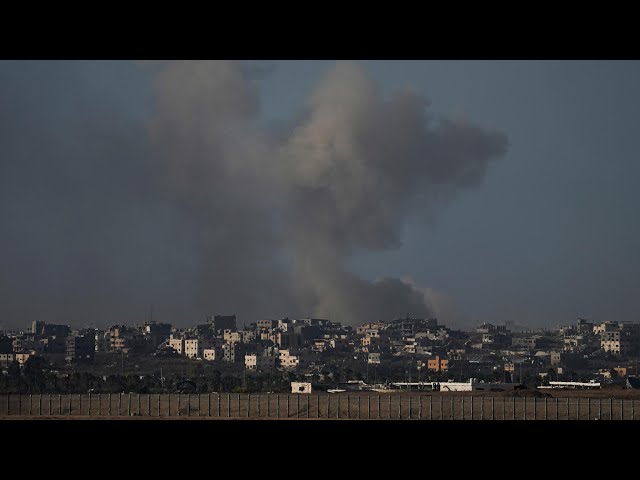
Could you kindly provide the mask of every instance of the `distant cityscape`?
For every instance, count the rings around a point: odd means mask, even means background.
[[[481,324],[470,331],[455,330],[439,323],[435,318],[404,318],[360,324],[356,328],[325,319],[309,318],[262,319],[239,328],[236,315],[211,315],[201,324],[183,328],[150,320],[139,325],[114,325],[105,329],[91,328],[74,330],[70,326],[33,321],[28,331],[0,331],[0,393],[78,393],[97,392],[169,393],[178,391],[209,392],[291,392],[292,385],[304,392],[306,387],[319,391],[371,390],[381,392],[401,388],[420,390],[439,389],[456,384],[518,385],[524,388],[547,388],[554,385],[626,385],[637,376],[640,353],[640,324],[611,321],[595,322],[584,319],[553,329],[528,330],[508,322],[503,325]]]

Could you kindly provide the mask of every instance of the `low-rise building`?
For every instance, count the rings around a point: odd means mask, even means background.
[[[448,359],[442,358],[440,356],[436,356],[435,358],[427,360],[427,366],[428,370],[435,372],[446,371],[448,370]]]
[[[312,384],[309,382],[291,382],[291,392],[294,394],[310,394],[312,391]]]

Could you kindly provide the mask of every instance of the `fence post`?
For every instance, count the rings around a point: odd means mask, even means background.
[[[391,411],[391,396],[389,393],[388,401],[389,399],[388,406],[388,418],[390,419],[392,418]]]
[[[347,395],[347,418],[349,419],[351,418],[350,413],[350,397],[351,396]]]
[[[480,420],[483,420],[484,418],[484,396],[481,396],[481,405]]]
[[[22,394],[18,394],[18,415],[21,415],[22,403]]]
[[[52,413],[52,395],[50,394],[48,395],[49,405],[48,413],[51,417]]]
[[[544,400],[544,420],[548,420],[548,416],[547,415],[548,412],[547,407],[547,397],[545,397]]]
[[[8,393],[7,396],[7,415],[10,415],[10,393]]]
[[[454,420],[454,397],[452,394],[451,399],[451,405],[450,414],[451,420]]]
[[[110,392],[108,395],[108,415],[111,416],[112,412],[112,395]]]
[[[367,419],[370,419],[370,395],[367,395],[367,405],[368,403],[367,410]]]
[[[188,404],[187,411],[187,416],[190,417],[191,415],[191,395],[189,392],[187,395]]]
[[[610,396],[609,401],[609,406],[610,420],[613,420],[612,402],[612,399]]]
[[[429,399],[429,420],[433,420],[432,413],[432,397],[430,394]]]
[[[132,396],[131,398],[131,394],[129,391],[128,396],[128,411],[127,416],[131,416],[131,403]]]
[[[99,410],[98,414],[99,416],[102,415],[102,411],[101,406],[102,402],[101,399],[102,395],[103,394],[99,393]],[[51,395],[49,395],[49,414],[51,414]]]
[[[566,401],[567,405],[567,420],[570,420],[570,412],[569,401],[569,397],[567,397],[567,403]]]
[[[179,392],[177,395],[178,400],[177,405],[177,416],[180,416],[181,406],[181,395]]]
[[[524,420],[527,420],[526,414],[527,398],[525,397],[523,397],[524,405],[524,409],[523,407],[524,413]]]
[[[598,420],[602,420],[602,398],[599,398],[598,401]]]
[[[590,407],[591,399],[589,396],[588,401],[588,408],[587,419],[590,420],[591,420],[591,416]]]
[[[439,419],[442,420],[443,420],[443,398],[441,394],[440,396],[440,400],[439,405],[440,411],[440,415]]]
[[[162,395],[158,394],[158,403],[157,401],[158,408],[158,417],[162,416],[161,415],[161,396]],[[150,416],[151,416],[151,411],[150,414],[149,412]]]
[[[632,412],[632,416],[631,420],[635,420],[635,399],[632,399],[631,402]]]
[[[280,418],[280,397],[278,393],[277,396],[277,418]]]
[[[28,415],[31,416],[32,412],[32,394],[29,394],[29,404]]]
[[[68,394],[69,400],[69,410],[68,412],[70,416],[72,413],[72,394]]]
[[[330,395],[325,397],[327,400],[327,417],[325,418],[329,419],[330,413],[330,401],[331,397]]]
[[[230,394],[228,394],[227,397],[227,417],[230,418],[231,418],[231,409],[230,398]]]
[[[122,392],[119,393],[118,402],[118,416],[121,416],[122,414]]]
[[[306,417],[309,418],[310,418],[309,407],[310,398],[311,398],[310,394],[305,398],[307,398],[306,403]]]
[[[317,409],[317,414],[316,418],[320,418],[320,397],[318,393],[316,396],[317,405],[316,403]]]
[[[402,420],[402,395],[400,395],[398,396],[399,400],[398,405],[399,403],[398,415],[398,419]]]
[[[418,415],[418,419],[421,420],[422,416],[422,402],[421,397],[422,399],[422,395],[419,395],[419,400]]]
[[[337,400],[337,407],[336,418],[341,418],[339,417],[340,413],[340,397],[338,393]]]
[[[286,409],[287,413],[285,418],[289,418],[290,406],[290,397],[288,393],[287,396]]]
[[[557,396],[555,399],[556,421],[557,420],[559,420],[559,400]]]
[[[408,415],[408,419],[411,419],[411,415],[412,401],[412,397],[410,393],[409,396],[409,406]]]
[[[533,419],[535,420],[539,419],[536,417],[538,416],[537,411],[538,410],[537,406],[538,402],[536,397],[533,397]]]
[[[39,396],[39,414],[41,417],[42,413],[42,393],[40,393]]]
[[[503,404],[502,413],[503,413],[502,420],[506,420],[506,399],[504,396],[502,399],[502,406]]]
[[[492,417],[492,418],[490,419],[495,420],[495,403],[493,395],[491,398]]]
[[[515,414],[516,408],[515,410],[516,404],[516,396],[512,397],[512,419],[515,420],[516,420],[516,412]]]

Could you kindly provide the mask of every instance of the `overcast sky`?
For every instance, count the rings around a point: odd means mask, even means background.
[[[553,326],[580,318],[637,321],[640,219],[637,213],[640,172],[636,145],[640,136],[640,63],[612,61],[264,61],[204,64],[128,62],[4,62],[0,62],[0,327],[18,328],[35,319],[83,326],[145,321],[151,303],[157,319],[184,325],[200,322],[210,313],[237,313],[241,324],[260,317],[317,316],[353,324],[398,315],[435,315],[449,325],[512,321],[533,326]]]

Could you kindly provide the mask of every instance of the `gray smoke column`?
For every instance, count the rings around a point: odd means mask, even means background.
[[[460,190],[480,183],[489,162],[504,155],[508,145],[505,135],[468,124],[429,116],[427,99],[409,90],[395,92],[389,99],[382,98],[375,83],[357,63],[341,62],[332,67],[316,86],[297,122],[285,133],[276,134],[258,125],[259,99],[250,75],[237,62],[170,62],[161,66],[155,81],[156,113],[149,130],[159,167],[156,179],[167,199],[180,207],[184,234],[193,245],[198,303],[204,308],[245,312],[246,316],[310,314],[350,323],[392,318],[401,314],[426,315],[433,313],[428,289],[416,287],[411,281],[392,278],[371,282],[345,270],[346,261],[355,251],[397,248],[400,244],[399,233],[410,211],[434,211]]]

